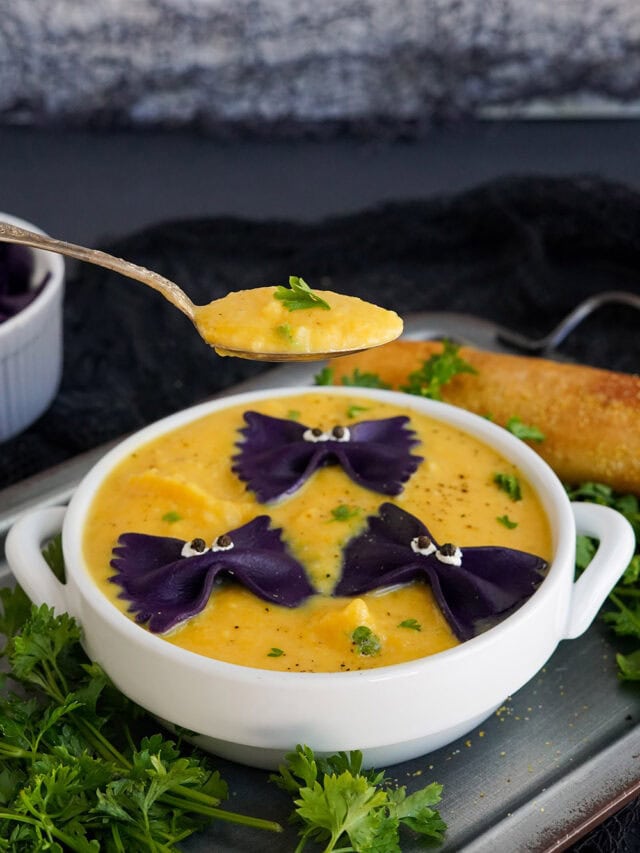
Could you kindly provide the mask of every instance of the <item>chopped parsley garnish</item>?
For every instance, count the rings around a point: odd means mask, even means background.
[[[410,618],[404,620],[398,624],[398,627],[403,628],[409,629],[417,631],[421,631],[422,629],[421,624],[414,618]]]
[[[540,429],[532,425],[525,424],[518,416],[513,416],[506,422],[506,429],[514,435],[523,440],[529,440],[539,442],[544,441],[545,435]]]
[[[518,526],[518,522],[512,521],[507,514],[497,517],[497,521],[501,524],[508,529],[513,529]]]
[[[371,408],[355,404],[348,407],[346,413],[348,418],[352,419],[362,412],[367,411]]]
[[[166,513],[162,516],[162,521],[171,524],[175,523],[181,520],[182,516],[176,511],[173,510]]]
[[[460,346],[449,340],[444,340],[442,352],[431,355],[429,359],[425,360],[421,368],[409,374],[407,385],[401,386],[400,390],[423,397],[436,400],[442,400],[441,389],[455,376],[462,373],[477,374],[476,369],[465,360],[458,355]]]
[[[294,334],[291,328],[290,324],[286,323],[285,324],[281,324],[276,327],[276,331],[278,335],[288,342],[292,343],[294,340]]]
[[[310,747],[298,745],[295,752],[286,755],[286,761],[270,779],[293,798],[296,806],[291,820],[299,826],[300,841],[295,853],[302,853],[308,842],[320,842],[325,853],[352,850],[393,853],[401,850],[401,833],[404,827],[415,837],[416,833],[425,843],[442,842],[447,827],[434,807],[441,801],[442,786],[434,782],[408,796],[404,786],[394,787],[381,771],[362,769],[362,755],[361,751],[341,752],[329,757],[316,757]]]
[[[520,501],[522,498],[520,482],[514,474],[494,473],[493,482],[502,490],[506,492],[513,501]]]
[[[298,410],[294,410],[292,409],[287,412],[287,418],[293,420],[299,420],[301,416],[301,412]]]
[[[266,656],[275,658],[278,657],[285,655],[285,652],[281,649],[276,647],[272,647]]]
[[[344,522],[359,515],[361,510],[358,507],[350,506],[346,504],[339,504],[331,510],[331,521],[337,521]]]
[[[324,300],[316,294],[302,278],[295,276],[289,276],[289,288],[282,286],[276,287],[274,297],[283,303],[284,307],[291,311],[314,308],[318,308],[324,310],[330,310],[330,305]]]
[[[354,629],[351,636],[352,643],[356,646],[356,649],[359,654],[365,656],[372,656],[378,654],[381,649],[381,643],[379,637],[367,626],[361,625]]]

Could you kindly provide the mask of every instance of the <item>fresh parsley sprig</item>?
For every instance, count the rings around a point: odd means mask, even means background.
[[[334,369],[326,366],[315,374],[313,380],[315,385],[320,386],[329,386],[334,384]]]
[[[305,281],[301,277],[293,276],[289,276],[289,288],[282,286],[277,286],[275,290],[274,297],[283,303],[284,307],[291,311],[315,308],[326,310],[330,310],[330,305],[313,291]]]
[[[67,850],[92,853],[101,849],[161,853],[178,850],[176,845],[215,819],[230,821],[258,829],[281,831],[280,824],[224,810],[219,805],[227,794],[225,784],[204,754],[190,750],[154,731],[156,722],[113,687],[100,666],[88,661],[80,645],[81,631],[76,621],[67,614],[56,615],[47,606],[31,607],[21,589],[0,592],[3,606],[0,629],[9,638],[4,651],[10,665],[9,680],[20,684],[20,691],[0,695],[0,840],[0,850]]]
[[[618,583],[609,595],[607,605],[603,611],[602,618],[618,636],[640,641],[640,552],[638,549]],[[626,517],[634,529],[637,543],[640,543],[640,501],[636,495],[617,493],[607,484],[587,482],[574,487],[566,487],[570,500],[592,502],[611,507]],[[619,676],[622,680],[640,682],[640,648],[627,654],[617,653],[616,658]],[[576,545],[576,568],[578,572],[584,570],[594,556],[597,546],[596,541],[584,535],[578,535]]]
[[[541,442],[545,440],[545,435],[538,427],[524,423],[518,416],[511,416],[505,425],[507,430],[517,437],[523,440],[528,440],[537,442]]]
[[[455,376],[462,373],[477,374],[476,369],[459,355],[460,346],[449,340],[444,340],[442,352],[431,355],[429,359],[425,360],[421,368],[409,374],[407,384],[400,387],[401,391],[435,400],[442,400],[442,388]]]
[[[326,759],[316,757],[310,747],[299,745],[294,752],[288,754],[277,775],[272,775],[270,779],[293,797],[296,807],[291,819],[300,825],[300,841],[294,853],[302,853],[309,840],[324,844],[323,853],[341,850],[400,853],[400,833],[403,828],[421,837],[423,841],[442,842],[447,826],[433,807],[441,801],[442,786],[435,782],[409,795],[404,787],[393,787],[381,772],[362,770],[362,752],[339,753]]]

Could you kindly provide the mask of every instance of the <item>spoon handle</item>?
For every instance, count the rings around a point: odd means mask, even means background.
[[[193,321],[194,317],[194,305],[187,295],[172,281],[146,268],[101,251],[84,247],[24,229],[9,223],[0,222],[0,241],[20,244],[39,249],[50,251],[106,268],[138,281],[158,291],[171,303]]]

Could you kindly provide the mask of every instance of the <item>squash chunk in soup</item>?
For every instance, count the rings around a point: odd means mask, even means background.
[[[530,552],[548,561],[552,550],[549,524],[536,494],[511,463],[477,439],[420,413],[358,396],[356,388],[353,396],[309,391],[243,405],[231,405],[167,433],[138,448],[106,477],[90,508],[83,544],[87,564],[97,584],[114,605],[127,613],[127,603],[118,597],[121,589],[112,582],[111,554],[121,534],[132,532],[211,543],[220,535],[267,514],[273,528],[280,528],[288,551],[304,568],[315,591],[301,606],[291,608],[265,601],[231,579],[216,583],[204,609],[163,635],[166,641],[202,655],[241,665],[287,671],[345,671],[384,666],[426,656],[459,644],[426,582],[418,581],[349,598],[331,595],[340,577],[344,546],[365,529],[367,519],[388,501],[419,518],[439,542],[456,543],[461,547],[495,545]],[[296,491],[283,499],[262,505],[232,470],[247,409],[326,430],[334,426],[406,415],[418,441],[412,452],[424,458],[397,496],[388,497],[356,484],[338,464],[321,467]],[[522,497],[516,502],[495,484],[496,472],[519,477]],[[361,645],[354,637],[374,638],[374,645]],[[508,527],[498,520],[507,516],[515,526]]]

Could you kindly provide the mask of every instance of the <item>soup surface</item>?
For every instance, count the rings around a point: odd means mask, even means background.
[[[510,462],[478,440],[432,418],[388,404],[359,397],[356,388],[352,397],[308,391],[250,405],[230,406],[173,431],[137,449],[108,475],[90,508],[83,542],[86,560],[95,581],[112,602],[126,613],[128,604],[117,597],[121,589],[109,579],[114,573],[109,563],[119,536],[127,531],[208,542],[260,515],[269,514],[293,555],[303,565],[317,592],[300,607],[290,608],[266,602],[232,581],[216,585],[204,610],[163,635],[167,641],[200,654],[242,665],[288,671],[342,671],[382,666],[418,658],[458,644],[426,582],[416,581],[393,589],[370,592],[354,599],[330,595],[340,576],[343,547],[387,501],[419,517],[438,542],[453,542],[460,546],[497,545],[527,551],[548,560],[551,552],[550,525],[535,493]],[[261,504],[232,470],[231,457],[236,453],[245,411],[250,410],[329,431],[334,425],[406,415],[420,442],[411,451],[424,459],[398,496],[390,498],[356,484],[337,464],[318,469],[295,494],[270,504]],[[352,638],[355,628],[367,627],[380,642],[374,654],[363,654]],[[517,476],[523,496],[517,502],[495,484],[495,473]]]
[[[317,307],[289,310],[284,302],[275,297],[276,287],[262,287],[249,290],[233,292],[206,305],[196,307],[195,322],[203,338],[214,345],[219,355],[234,354],[237,350],[258,353],[285,353],[298,354],[339,352],[376,346],[392,341],[402,333],[403,322],[396,313],[351,296],[320,290],[312,292],[329,306],[327,310]]]

